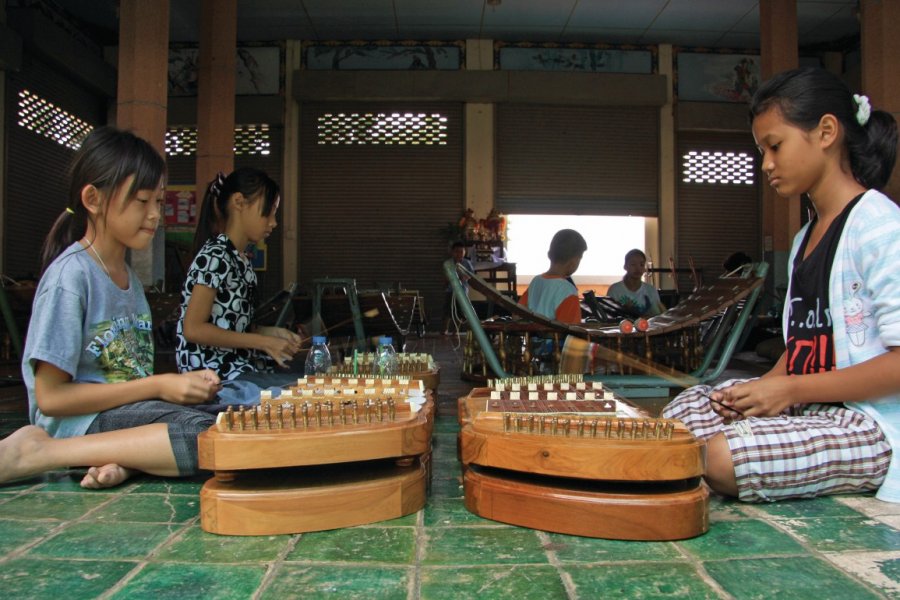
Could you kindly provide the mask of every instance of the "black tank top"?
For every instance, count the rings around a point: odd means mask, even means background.
[[[829,282],[837,246],[849,213],[861,198],[861,194],[849,203],[830,225],[819,243],[805,260],[803,257],[811,234],[818,221],[816,217],[808,228],[794,259],[789,294],[788,336],[786,345],[787,375],[797,375],[834,370],[834,342],[829,300]]]

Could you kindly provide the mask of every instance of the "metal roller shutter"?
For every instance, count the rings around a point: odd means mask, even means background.
[[[439,323],[446,284],[440,266],[448,254],[448,243],[439,230],[460,218],[464,204],[462,105],[446,103],[304,103],[301,108],[300,158],[299,261],[302,282],[324,277],[355,278],[360,288],[397,283],[408,289],[417,289],[423,295],[430,322]],[[348,115],[439,114],[446,119],[446,145],[352,144],[319,143],[319,117],[344,113]]]
[[[716,277],[721,273],[724,260],[733,253],[741,250],[756,260],[762,259],[761,238],[761,202],[758,182],[760,173],[758,155],[749,134],[705,133],[679,134],[678,147],[677,228],[676,241],[677,267],[688,267],[688,257],[692,257],[696,266],[703,269],[704,278]],[[683,176],[684,155],[692,151],[744,153],[752,160],[753,184],[730,184],[686,183]],[[678,279],[680,291],[689,291],[690,283],[685,276]]]
[[[65,111],[95,126],[105,123],[106,98],[91,93],[45,63],[30,57],[20,72],[8,72],[6,106],[8,145],[7,151],[6,206],[3,222],[5,236],[3,273],[15,278],[36,277],[40,270],[40,253],[43,242],[52,225],[66,205],[68,198],[67,170],[75,151],[18,125],[19,93],[23,90],[28,90]]]
[[[502,213],[525,214],[566,214],[655,216],[658,212],[659,153],[658,149],[659,109],[654,107],[558,106],[499,104],[497,110],[497,207]]]

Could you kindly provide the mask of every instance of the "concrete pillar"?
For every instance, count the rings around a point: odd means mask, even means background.
[[[0,67],[0,273],[6,273],[6,255],[3,249],[6,247],[6,228],[1,224],[6,222],[6,151],[4,150],[7,146],[6,141],[6,70]],[[6,26],[6,2],[0,5],[0,27]]]
[[[282,241],[283,263],[282,279],[285,288],[300,279],[301,260],[298,236],[299,227],[300,177],[300,115],[301,107],[292,94],[294,73],[301,68],[302,46],[300,40],[288,40],[286,44],[285,61],[285,106],[282,180],[281,184],[282,196],[280,221],[282,229]]]
[[[6,167],[5,152],[0,152],[0,214],[5,220],[6,206]],[[7,148],[7,142],[5,110],[5,101],[0,102],[0,147]],[[5,254],[4,250],[5,246],[5,226],[0,225],[0,272],[6,272]],[[0,98],[5,98],[6,86],[6,82],[5,71],[0,70]]]
[[[760,0],[761,70],[762,79],[766,80],[779,72],[799,66],[797,15],[797,4],[795,0]],[[764,254],[771,265],[776,289],[787,284],[787,261],[793,235],[800,229],[800,197],[782,198],[767,183],[764,176],[760,174],[762,193],[762,221]]]
[[[237,0],[201,0],[199,61],[198,70],[197,127],[198,134],[196,172],[198,199],[201,203],[206,184],[220,171],[228,173],[234,169],[234,149]]]
[[[486,216],[494,206],[495,194],[495,105],[491,103],[466,103],[465,108],[465,208],[472,208],[477,216],[482,217]],[[466,70],[493,70],[493,40],[466,40]]]
[[[119,128],[131,130],[151,143],[163,155],[165,151],[164,142],[166,129],[169,26],[169,0],[121,0],[119,4],[119,28],[118,82],[116,114],[116,124]],[[131,252],[131,264],[146,287],[164,280],[164,230],[160,227],[151,246],[147,250]]]
[[[4,69],[0,67],[0,148],[7,148],[5,106],[6,108],[6,78]],[[0,216],[5,216],[6,200],[6,169],[5,152],[0,152]],[[5,254],[4,250],[5,246],[5,227],[0,223],[0,272],[6,272]],[[0,26],[4,26],[6,22],[6,5],[4,2],[0,7]]]
[[[900,122],[900,73],[897,68],[900,55],[900,37],[897,33],[900,22],[900,2],[893,0],[862,0],[860,4],[862,69],[861,74],[862,92],[869,96],[873,108],[883,110],[890,113]],[[896,201],[900,199],[900,176],[895,166],[892,178],[884,191]]]
[[[657,268],[668,266],[668,257],[675,257],[676,213],[675,199],[676,195],[677,165],[675,133],[674,102],[674,57],[671,44],[660,44],[658,50],[659,74],[667,77],[667,93],[666,104],[660,108],[659,134],[659,167],[660,195],[658,219],[647,219],[645,250]],[[677,289],[677,283],[670,274],[661,274],[654,278],[654,284],[663,289]]]

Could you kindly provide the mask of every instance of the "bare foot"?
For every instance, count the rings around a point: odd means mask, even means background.
[[[121,466],[117,464],[108,464],[98,467],[90,467],[87,473],[81,481],[81,487],[92,489],[103,489],[118,486],[130,477],[134,475],[136,471]]]
[[[42,456],[40,448],[43,443],[51,438],[43,429],[35,426],[29,425],[19,429],[0,441],[0,483],[36,475],[47,469],[37,461],[33,460],[33,458]]]

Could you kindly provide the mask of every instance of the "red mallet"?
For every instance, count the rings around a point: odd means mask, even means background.
[[[634,321],[634,326],[636,330],[640,332],[644,332],[648,331],[649,327],[649,321],[645,318],[639,318]]]
[[[629,319],[623,319],[619,324],[620,332],[627,334],[634,332],[634,324]]]

